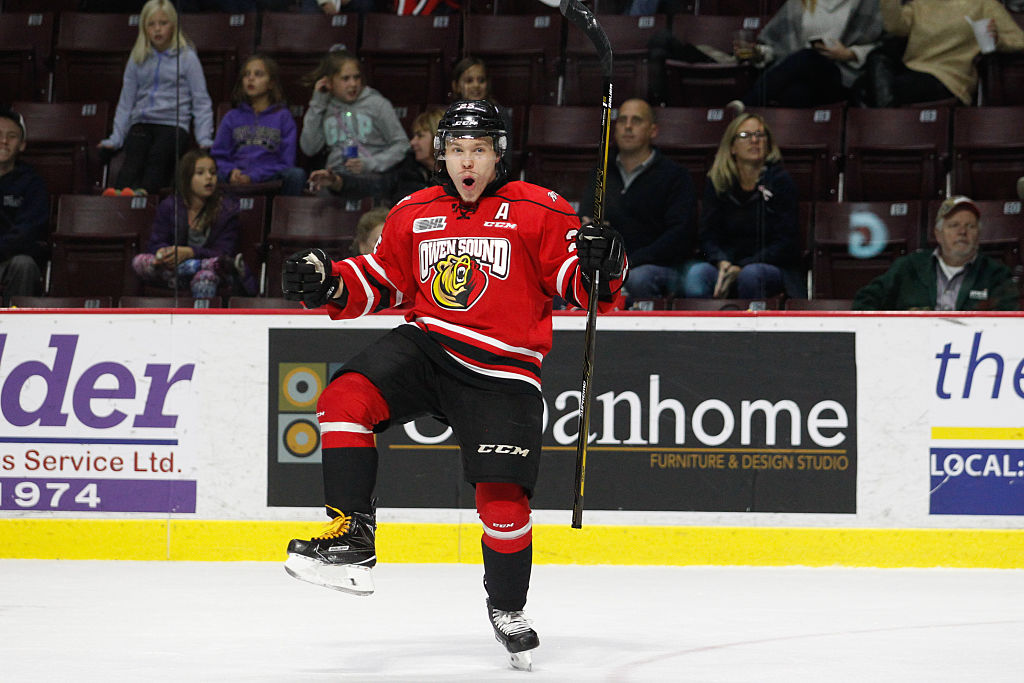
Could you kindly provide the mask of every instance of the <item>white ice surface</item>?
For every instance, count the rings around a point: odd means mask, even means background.
[[[972,570],[536,566],[527,612],[541,638],[531,673],[510,670],[485,618],[480,565],[380,565],[375,569],[376,595],[356,597],[295,581],[277,563],[214,563],[0,560],[0,681],[494,681],[869,682],[1024,682],[1024,571]]]

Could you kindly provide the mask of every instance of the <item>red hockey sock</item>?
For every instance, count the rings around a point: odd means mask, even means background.
[[[317,414],[320,425],[322,448],[353,447],[371,447],[375,446],[373,427],[389,418],[390,414],[389,407],[378,389],[365,377],[355,372],[346,372],[329,384],[322,393],[317,404]]]
[[[484,530],[482,541],[485,546],[499,553],[515,553],[529,546],[532,541],[532,526],[529,501],[522,487],[517,484],[507,483],[481,482],[476,484],[476,505]]]

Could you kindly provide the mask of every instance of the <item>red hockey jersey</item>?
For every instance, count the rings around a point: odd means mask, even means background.
[[[552,343],[551,317],[553,296],[559,295],[569,303],[586,309],[588,299],[576,258],[575,237],[581,223],[570,205],[556,193],[526,182],[512,181],[472,205],[466,205],[437,185],[407,196],[391,210],[375,253],[333,263],[333,272],[342,278],[346,295],[326,307],[332,318],[353,318],[411,301],[405,323],[417,326],[461,368],[476,376],[499,380],[517,380],[539,389],[541,364]],[[599,311],[611,310],[615,301],[599,302]],[[613,293],[621,288],[621,279],[610,283]]]

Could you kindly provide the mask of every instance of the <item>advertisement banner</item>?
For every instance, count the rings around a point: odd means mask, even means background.
[[[936,331],[932,338],[933,370],[930,411],[931,445],[928,455],[929,489],[930,493],[929,512],[936,515],[958,514],[973,515],[1024,515],[1024,347],[1019,334],[1000,328],[979,329],[947,326]]]
[[[857,513],[857,375],[854,333],[841,332],[786,332],[656,331],[636,332],[603,330],[598,354],[588,453],[586,495],[588,509],[744,512]],[[271,506],[318,506],[322,504],[319,439],[315,415],[315,396],[346,359],[373,343],[385,330],[273,329],[269,330],[267,503]],[[448,427],[429,419],[392,427],[377,437],[381,458],[377,492],[381,506],[419,508],[473,508],[472,492],[462,479],[458,449]],[[532,504],[536,508],[571,508],[581,366],[582,332],[558,330],[543,369],[545,412],[541,476]]]
[[[196,512],[195,444],[195,402],[187,399],[201,389],[197,364],[167,350],[165,331],[148,321],[123,319],[117,333],[123,343],[112,345],[106,333],[51,332],[39,325],[0,334],[0,410],[4,421],[0,441],[0,510],[16,510],[94,512]]]

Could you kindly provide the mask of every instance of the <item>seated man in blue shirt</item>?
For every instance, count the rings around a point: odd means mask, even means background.
[[[625,286],[629,300],[678,296],[683,296],[682,270],[685,263],[694,257],[696,232],[695,219],[696,197],[689,171],[661,154],[652,144],[658,132],[655,110],[643,99],[628,99],[620,105],[614,127],[615,162],[608,167],[603,219],[622,235],[630,265],[629,277]],[[593,217],[593,199],[597,172],[581,202],[580,214],[585,224]]]

